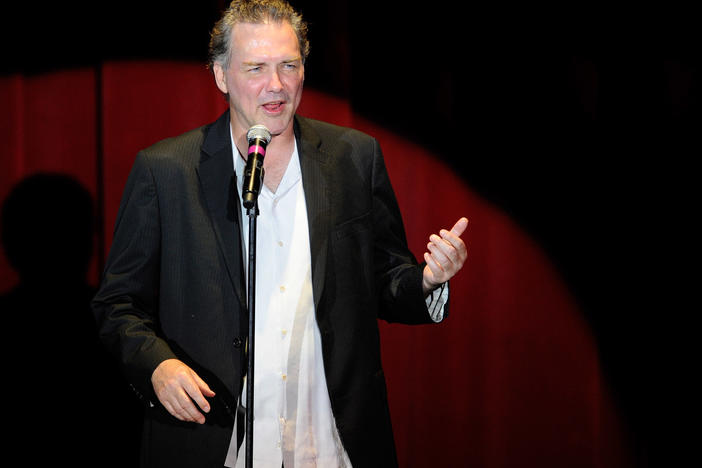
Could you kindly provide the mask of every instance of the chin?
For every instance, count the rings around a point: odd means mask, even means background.
[[[263,120],[263,125],[265,125],[274,136],[284,133],[287,129],[292,127],[293,123],[293,116],[281,117],[279,118],[267,118]]]

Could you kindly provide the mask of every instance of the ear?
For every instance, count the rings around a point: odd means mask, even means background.
[[[224,94],[228,94],[228,90],[225,76],[225,72],[221,64],[216,61],[213,66],[213,70],[216,84],[219,90]]]

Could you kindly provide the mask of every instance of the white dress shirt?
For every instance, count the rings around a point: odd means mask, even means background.
[[[255,347],[254,360],[254,443],[253,459],[255,468],[279,468],[283,465],[298,468],[350,468],[351,464],[340,440],[331,407],[323,365],[321,336],[316,321],[313,301],[308,221],[297,145],[275,194],[264,183],[258,198],[259,215],[257,221]],[[238,449],[235,428],[225,466],[240,468],[245,466],[245,440]],[[433,320],[441,321],[449,288],[441,288],[427,300]],[[238,151],[234,151],[234,166],[240,199],[245,162]],[[248,259],[248,215],[242,205],[242,250],[244,259]],[[246,402],[246,388],[244,384],[241,401]],[[236,148],[232,138],[232,149]]]

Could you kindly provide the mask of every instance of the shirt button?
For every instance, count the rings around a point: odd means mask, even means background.
[[[286,289],[285,286],[280,286],[280,292],[283,293],[284,293]]]
[[[286,374],[282,374],[282,380],[286,381],[287,377],[287,376]]]
[[[235,337],[233,341],[233,346],[236,348],[240,348],[242,344],[242,340],[238,337]]]
[[[287,329],[282,329],[281,332],[282,336],[286,336],[287,332]]]
[[[283,242],[282,241],[278,241],[278,244],[281,248],[283,246]]]

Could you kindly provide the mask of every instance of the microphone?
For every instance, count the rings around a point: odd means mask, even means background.
[[[247,131],[248,149],[248,155],[245,170],[242,190],[243,206],[248,209],[252,209],[259,195],[264,175],[263,164],[266,148],[271,139],[271,133],[264,125],[255,125]]]

